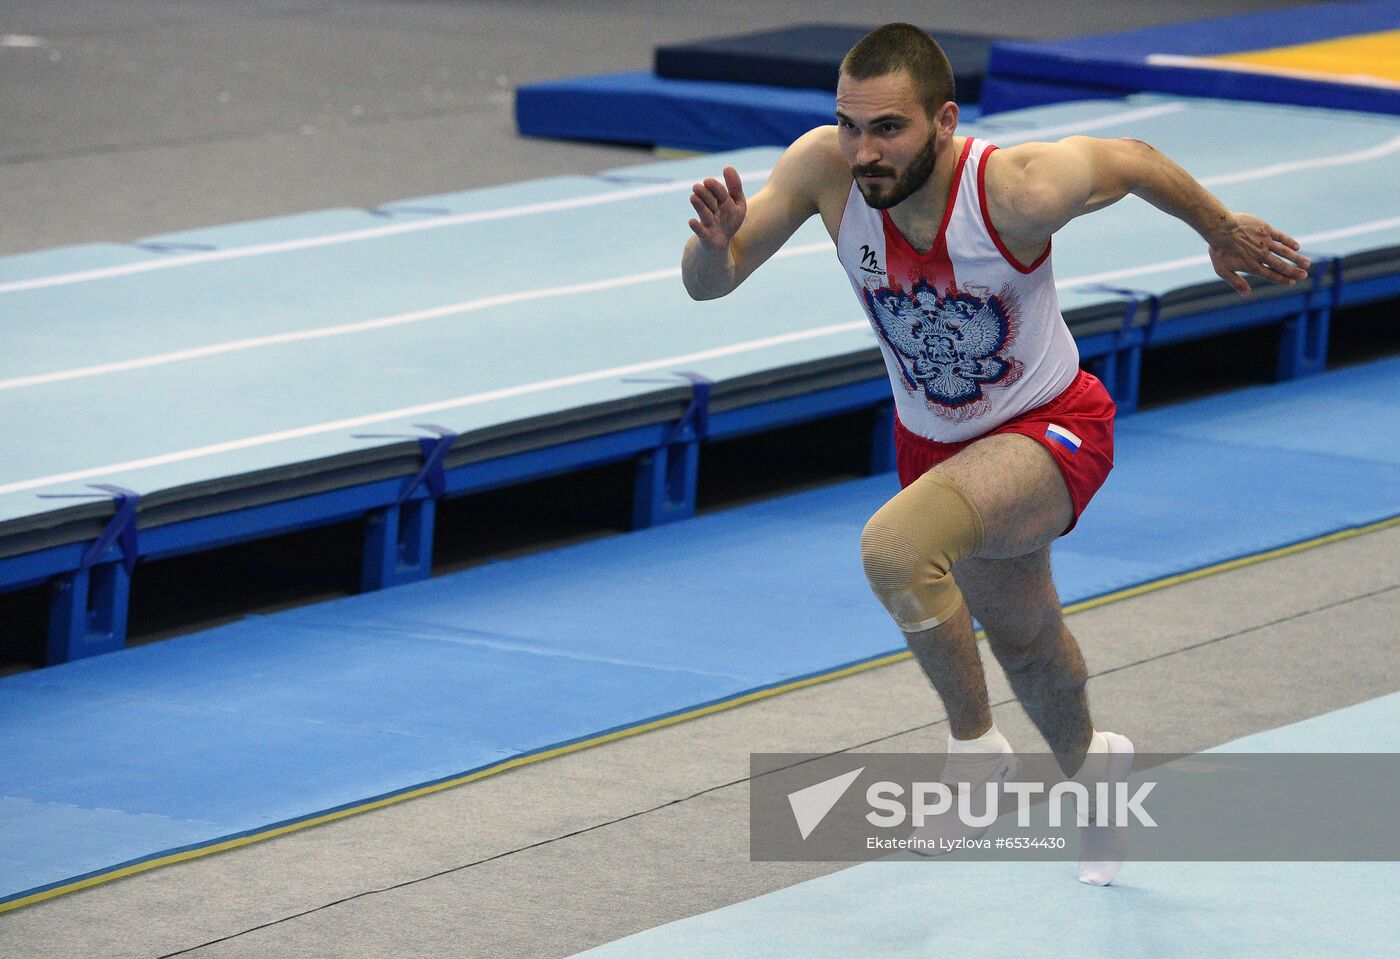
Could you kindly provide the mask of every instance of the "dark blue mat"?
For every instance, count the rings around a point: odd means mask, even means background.
[[[1047,41],[1006,41],[993,44],[981,103],[985,114],[1061,101],[1150,92],[1400,114],[1400,89],[1359,86],[1325,80],[1154,63],[1148,59],[1156,55],[1204,57],[1274,48],[1400,28],[1400,0],[1371,0],[1357,3],[1328,3],[1165,25],[1117,33]]]
[[[876,25],[860,26],[825,24],[802,24],[777,29],[662,46],[655,51],[655,72],[659,77],[819,89],[835,91],[840,64],[851,48]],[[959,102],[977,103],[993,37],[929,30],[945,53],[952,68]]]
[[[245,621],[148,646],[0,679],[0,901],[12,905],[169,858],[357,806],[606,734],[883,657],[900,648],[899,638],[865,585],[856,547],[864,521],[897,487],[886,474],[667,526],[483,567],[421,583]],[[1400,435],[1400,357],[1291,383],[1260,387],[1126,419],[1119,430],[1119,466],[1075,532],[1055,548],[1056,572],[1066,604],[1400,514],[1400,450],[1384,439]]]

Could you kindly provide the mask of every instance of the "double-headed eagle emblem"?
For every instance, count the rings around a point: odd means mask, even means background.
[[[921,391],[933,404],[957,410],[983,398],[983,385],[1001,382],[1013,370],[1013,362],[999,355],[1012,333],[1012,321],[1005,303],[997,295],[978,296],[954,289],[942,296],[922,280],[909,291],[884,289],[863,292],[870,315],[881,336],[895,353],[909,389]]]

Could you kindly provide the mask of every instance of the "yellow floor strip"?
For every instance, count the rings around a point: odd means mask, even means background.
[[[1,904],[0,914],[91,887],[165,866],[211,855],[457,787],[514,769],[692,720],[793,691],[853,675],[909,659],[909,651],[901,651],[850,666],[746,694],[675,715],[639,724],[528,756],[517,757],[467,775],[281,827],[128,866]],[[1066,615],[1090,610],[1166,588],[1400,526],[1400,515],[1396,517],[1158,580],[1063,607]]]
[[[1299,73],[1340,80],[1362,77],[1400,83],[1400,29],[1340,38],[1332,40],[1216,56],[1212,60],[1274,69],[1283,72]]]
[[[686,159],[704,155],[701,151],[661,146],[658,146],[653,149],[653,155],[659,159]]]

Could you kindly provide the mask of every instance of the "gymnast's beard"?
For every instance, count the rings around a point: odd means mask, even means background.
[[[879,210],[892,208],[923,187],[933,173],[937,158],[937,145],[936,134],[932,134],[905,171],[894,180],[887,193],[880,189],[868,191],[865,184],[857,179],[863,197],[869,207]],[[855,167],[852,172],[857,177],[861,174],[878,174],[891,172],[888,168],[876,167]]]

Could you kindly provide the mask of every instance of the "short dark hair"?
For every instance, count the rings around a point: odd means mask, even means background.
[[[868,79],[887,75],[902,70],[908,70],[927,113],[931,118],[944,103],[955,99],[954,75],[948,59],[937,43],[921,29],[906,23],[891,23],[880,27],[865,36],[848,52],[841,65],[841,72],[854,79]]]

